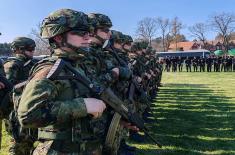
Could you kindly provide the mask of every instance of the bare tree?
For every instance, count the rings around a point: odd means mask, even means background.
[[[232,13],[221,13],[219,14],[218,14],[211,16],[211,25],[214,30],[220,35],[222,39],[222,43],[226,51],[228,51],[229,47],[229,43],[231,38],[230,37],[232,32],[234,32],[235,26],[235,15]]]
[[[172,35],[171,36],[169,32],[166,36],[166,42],[165,43],[166,47],[166,51],[168,51],[171,43],[172,43],[174,39]]]
[[[162,39],[162,43],[163,51],[166,51],[167,49],[167,40],[170,39],[165,37],[169,36],[170,32],[170,28],[171,24],[169,19],[168,18],[164,19],[160,17],[158,17],[157,19],[156,17],[156,22],[161,32],[160,31]]]
[[[179,37],[180,31],[183,27],[182,22],[179,21],[178,17],[175,17],[172,21],[171,28],[171,32],[175,43],[175,47],[176,49],[174,50],[177,50],[177,45],[179,41]]]
[[[192,36],[196,38],[203,43],[203,47],[205,48],[206,44],[206,32],[208,32],[208,26],[206,24],[202,23],[197,23],[193,25],[194,26],[189,27],[189,30]]]
[[[155,21],[153,18],[147,18],[149,17],[145,18],[138,22],[138,26],[136,32],[138,37],[139,36],[141,39],[146,40],[149,42],[150,46],[151,44],[152,39],[156,33],[157,29],[156,19]]]
[[[39,24],[38,23],[37,27],[32,29],[30,35],[29,35],[33,40],[34,38],[34,40],[36,44],[35,55],[48,55],[50,54],[50,50],[49,46],[50,48],[48,41],[44,39],[40,36],[40,29],[41,25]]]

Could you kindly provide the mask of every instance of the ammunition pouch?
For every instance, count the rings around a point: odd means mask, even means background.
[[[39,128],[38,131],[38,137],[39,139],[48,140],[71,140],[72,136],[72,130],[70,129],[64,129],[64,130],[62,129],[58,130],[60,129],[48,128]]]

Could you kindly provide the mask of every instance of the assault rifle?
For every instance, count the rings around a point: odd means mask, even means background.
[[[155,144],[161,148],[162,146],[155,138],[150,135],[148,130],[145,126],[144,124],[144,120],[139,116],[139,114],[131,112],[125,105],[125,103],[116,96],[110,88],[106,88],[101,86],[97,86],[90,82],[87,78],[83,76],[67,62],[61,59],[58,59],[55,64],[56,67],[60,69],[65,68],[69,70],[73,75],[57,76],[53,76],[53,74],[47,74],[49,75],[51,79],[67,79],[76,80],[83,84],[86,87],[96,96],[102,100],[108,105],[115,111],[120,114],[123,118],[137,127],[142,131],[146,134],[145,135],[149,137]],[[58,71],[59,70],[55,71],[58,72]]]

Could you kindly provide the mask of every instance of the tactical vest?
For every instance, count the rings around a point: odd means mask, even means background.
[[[26,62],[18,58],[10,58],[12,59],[8,59],[7,62],[6,60],[4,64],[6,64],[10,62],[13,62],[13,68],[14,66],[17,67],[19,70],[19,72],[17,76],[16,83],[13,84],[16,84],[22,82],[28,79],[29,75],[29,73],[31,69],[34,64],[33,60],[30,60],[26,61]]]
[[[84,117],[86,118],[81,118],[76,120],[72,120],[68,122],[65,122],[63,125],[59,124],[47,125],[49,126],[43,127],[38,129],[38,138],[44,140],[57,140],[66,141],[74,143],[81,143],[79,144],[85,143],[88,141],[96,141],[100,139],[100,137],[104,136],[104,131],[105,129],[104,124],[102,118],[98,119],[92,119],[89,117]],[[57,81],[62,82],[64,85],[68,85],[68,89],[65,90],[58,95],[57,100],[62,100],[60,101],[72,99],[76,97],[89,97],[90,95],[90,91],[83,85],[79,82],[75,80],[72,80],[65,79],[61,80],[54,80]],[[54,66],[50,69],[57,73],[57,70],[55,64],[56,60],[59,58],[53,57],[45,59],[44,59],[38,62],[35,66],[32,71],[36,71],[38,67],[41,67],[45,65],[49,65]],[[62,75],[68,75],[72,74],[67,70],[62,68],[62,71],[58,73],[58,78]],[[85,72],[81,72],[81,67],[79,70],[78,68],[79,66],[76,68],[85,76]]]
[[[25,62],[26,61],[19,59],[21,58],[11,58],[4,62],[4,64],[11,62],[14,64],[10,67],[16,67],[19,71],[17,75],[17,78],[15,82],[13,84],[10,78],[6,80],[9,81],[11,85],[27,80],[28,76],[29,76],[29,72],[34,63],[30,60]],[[2,115],[3,118],[7,118],[8,120],[9,115],[13,108],[12,100],[11,98],[12,94],[12,90],[5,90],[6,88],[0,91],[0,96],[3,95],[3,97],[1,97],[1,102],[0,107]]]
[[[0,76],[4,76],[5,74],[2,60],[0,58]]]
[[[7,118],[6,122],[9,126],[7,127],[7,131],[12,134],[13,137],[16,142],[19,142],[23,140],[36,140],[37,135],[33,132],[36,130],[23,129],[19,123],[17,116],[17,111],[19,103],[18,104],[18,99],[21,94],[22,94],[22,90],[19,90],[23,88],[23,87],[18,88],[20,89],[15,89],[13,86],[13,88],[9,93],[9,94],[5,96],[11,96],[8,98],[5,97],[1,105],[4,105],[3,110],[5,114],[4,115],[5,118]],[[31,69],[34,64],[35,63],[31,60],[25,61],[24,60],[17,57],[18,58],[12,58],[6,61],[5,64],[12,62],[10,63],[14,63],[9,66],[10,67],[17,68],[17,74],[16,79],[9,79],[9,81],[13,84],[20,83],[28,79],[30,69]],[[21,85],[23,84],[18,84]]]
[[[117,83],[117,79],[112,75],[111,70],[116,67],[120,67],[121,65],[115,57],[111,52],[112,51],[102,51],[101,49],[97,48],[93,50],[94,57],[95,57],[99,59],[99,63],[101,67],[101,73],[99,74],[99,78],[98,80],[107,87],[111,87],[115,94],[119,96],[120,97],[118,90],[115,88],[118,86],[123,88],[123,85],[119,85],[119,80]],[[102,114],[102,117],[106,117],[106,136],[103,142],[104,142],[104,150],[105,154],[116,154],[119,147],[121,135],[121,131],[123,130],[119,123],[120,123],[121,116],[117,113],[111,110],[108,110]]]

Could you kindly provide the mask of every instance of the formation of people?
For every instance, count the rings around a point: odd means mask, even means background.
[[[213,72],[211,71],[218,72],[234,72],[235,70],[235,57],[231,56],[224,56],[220,57],[216,56],[210,56],[205,58],[201,57],[195,57],[191,58],[187,57],[183,59],[184,58],[178,57],[171,57],[167,56],[163,61],[165,65],[164,71],[171,72],[169,71],[175,72],[180,71],[178,72],[182,72],[185,65],[185,70],[188,72]]]
[[[52,55],[37,62],[32,59],[35,47],[35,43],[32,39],[25,37],[16,37],[10,46],[15,54],[15,58],[9,59],[0,66],[0,94],[2,98],[0,106],[0,111],[1,117],[4,121],[7,130],[12,139],[10,146],[9,154],[16,155],[55,155],[59,154],[68,155],[132,155],[136,154],[136,148],[131,146],[126,143],[129,138],[137,142],[142,142],[146,140],[147,136],[144,124],[152,122],[151,115],[152,117],[151,108],[161,82],[162,67],[157,58],[153,49],[142,42],[134,42],[131,36],[122,33],[111,29],[112,23],[109,17],[103,14],[95,13],[86,14],[82,12],[70,9],[60,9],[50,14],[43,20],[40,33],[42,38],[48,39]],[[139,133],[145,130],[145,135]]]

